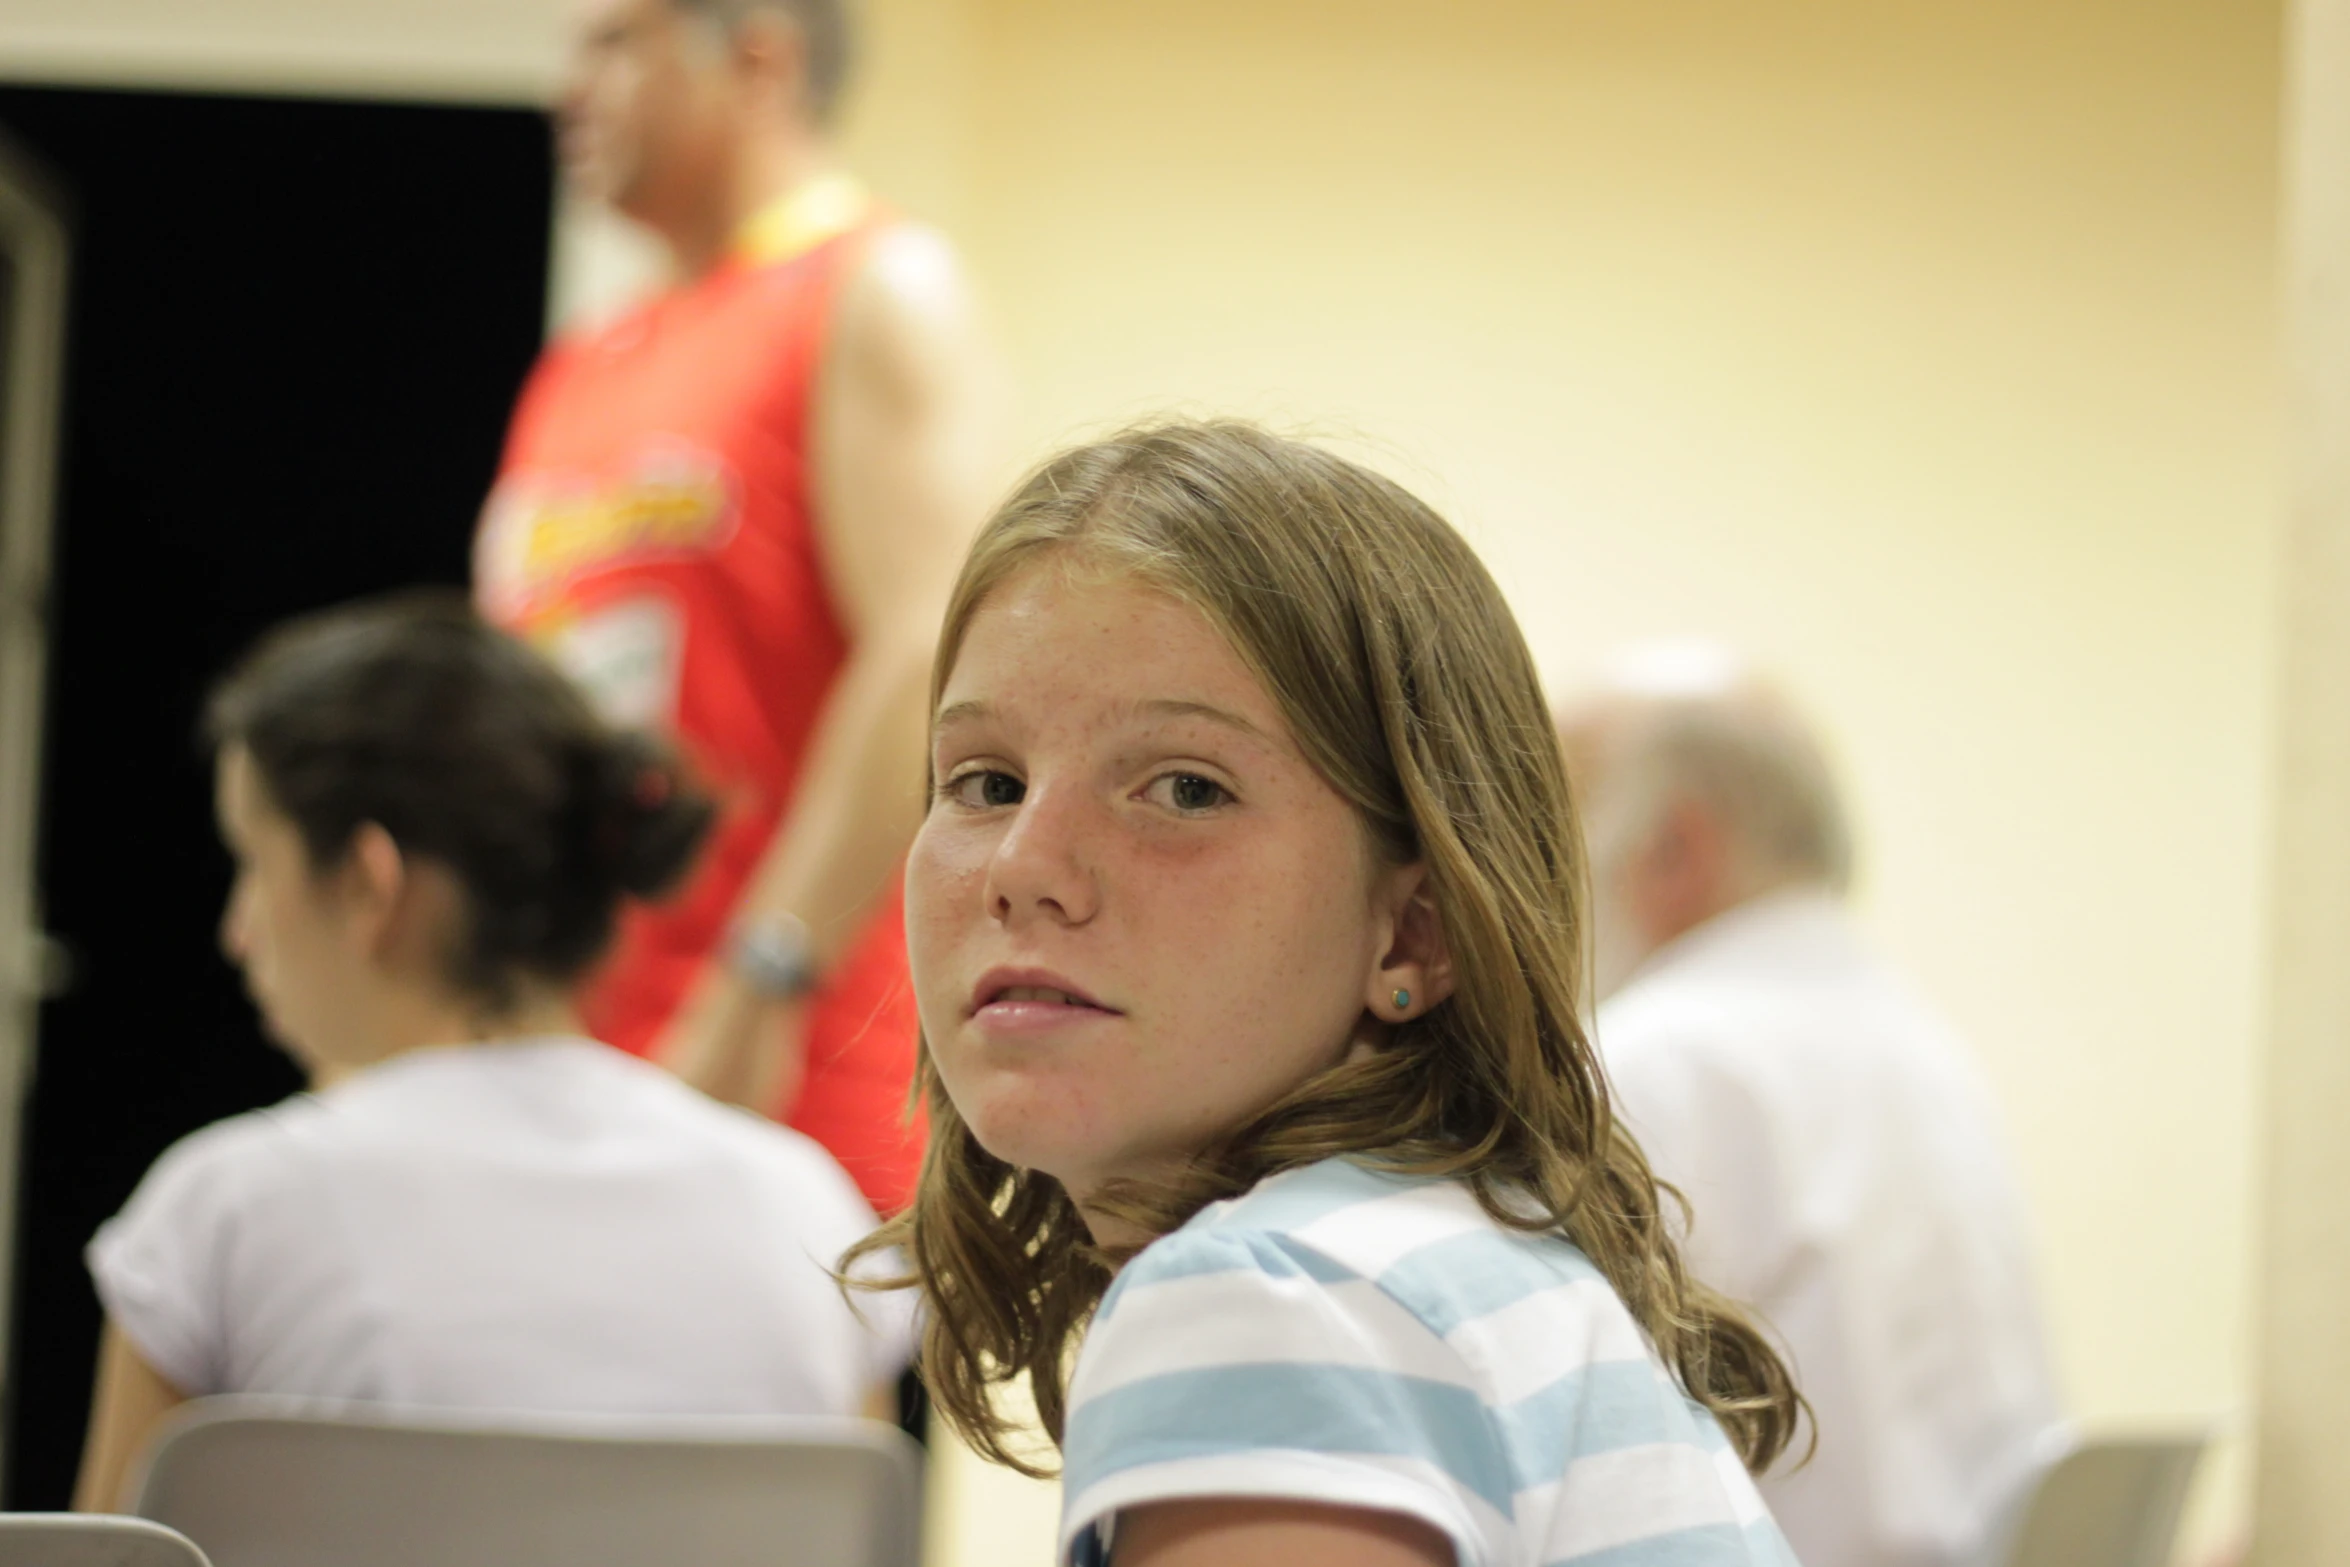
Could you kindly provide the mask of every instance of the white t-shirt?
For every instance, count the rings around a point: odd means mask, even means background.
[[[583,1038],[547,1039],[404,1053],[322,1091],[220,1122],[175,1144],[89,1245],[87,1262],[112,1320],[162,1376],[185,1394],[274,1393],[509,1411],[641,1414],[847,1414],[909,1358],[911,1309],[904,1293],[844,1297],[827,1270],[877,1222],[849,1177],[811,1139],[710,1101],[644,1062]]]
[[[1625,1119],[1659,1176],[1684,1192],[1694,1216],[1684,1255],[1694,1275],[1759,1309],[1787,1348],[1818,1425],[1818,1454],[1806,1468],[1774,1470],[1762,1488],[1804,1567],[1947,1567],[1971,1561],[2035,1467],[2060,1413],[2035,1293],[2028,1227],[1988,1087],[1954,1031],[1866,950],[1836,902],[1820,892],[1767,896],[1709,921],[1663,949],[1598,1012],[1596,1036]]]

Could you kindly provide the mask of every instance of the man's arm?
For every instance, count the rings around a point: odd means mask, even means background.
[[[950,584],[1000,477],[1002,380],[985,345],[959,267],[944,240],[927,230],[905,227],[880,235],[837,305],[814,415],[815,517],[833,596],[851,638],[851,652],[815,728],[796,796],[738,905],[737,916],[790,915],[806,924],[820,974],[844,954],[896,870],[920,817],[929,664]],[[763,996],[714,955],[655,1053],[679,1075],[717,1097],[764,1110],[797,1089],[805,1005]]]

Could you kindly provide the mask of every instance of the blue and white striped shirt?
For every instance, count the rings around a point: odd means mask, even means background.
[[[1408,1514],[1445,1533],[1461,1567],[1787,1567],[1795,1561],[1717,1421],[1679,1389],[1610,1285],[1571,1243],[1497,1226],[1463,1183],[1396,1177],[1337,1158],[1274,1176],[1240,1199],[1213,1205],[1130,1261],[1110,1289],[1079,1353],[1064,1446],[1063,1561],[1081,1567],[1103,1563],[1109,1523],[1120,1509],[1180,1497],[1290,1498]]]

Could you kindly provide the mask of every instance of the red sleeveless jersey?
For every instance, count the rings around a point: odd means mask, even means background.
[[[587,1022],[596,1036],[640,1055],[649,1048],[727,932],[740,896],[793,795],[814,726],[850,651],[827,581],[810,490],[813,399],[832,303],[878,221],[863,205],[779,258],[750,249],[606,327],[550,347],[526,385],[476,543],[476,591],[486,616],[535,642],[587,688],[610,718],[668,734],[721,803],[711,843],[680,892],[657,907],[630,906],[587,998]],[[922,1136],[904,1118],[917,1026],[905,969],[901,889],[894,880],[869,924],[811,999],[804,1084],[779,1117],[825,1144],[885,1215],[910,1201]]]

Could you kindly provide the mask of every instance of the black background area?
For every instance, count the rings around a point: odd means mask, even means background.
[[[551,148],[538,115],[512,110],[0,88],[0,128],[47,165],[71,202],[75,243],[41,856],[48,922],[80,959],[77,988],[45,1008],[27,1120],[7,1416],[7,1507],[64,1506],[78,1462],[99,1316],[80,1250],[161,1150],[190,1129],[290,1092],[295,1073],[268,1044],[213,938],[228,869],[211,831],[209,767],[191,738],[207,681],[261,629],[287,614],[402,584],[463,582],[471,527],[491,476],[508,409],[541,336],[552,190]]]

